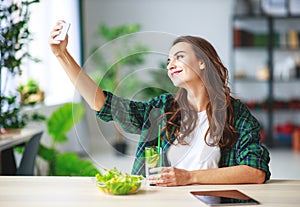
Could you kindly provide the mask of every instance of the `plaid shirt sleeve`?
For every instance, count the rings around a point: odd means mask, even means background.
[[[269,163],[270,159],[268,150],[261,142],[260,129],[260,125],[256,118],[252,115],[247,107],[239,101],[234,101],[235,119],[235,127],[239,133],[239,138],[237,142],[233,148],[225,150],[222,150],[222,154],[219,166],[222,167],[240,165],[246,165],[262,170],[266,173],[265,181],[269,180],[271,174],[269,170]]]
[[[120,125],[125,131],[129,133],[140,134],[144,123],[144,116],[146,109],[147,111],[147,106],[145,103],[132,101],[117,96],[112,94],[112,93],[105,91],[104,92],[104,93],[106,97],[106,101],[104,105],[101,109],[101,110],[96,112],[96,116],[104,121],[108,122],[109,121],[114,121],[120,124]]]

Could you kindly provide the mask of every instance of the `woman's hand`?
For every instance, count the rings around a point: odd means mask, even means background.
[[[151,184],[156,184],[156,186],[173,186],[190,185],[191,175],[190,171],[185,170],[172,167],[162,167],[160,168],[155,168],[150,170],[151,173],[159,173],[151,176],[150,176],[149,180]]]
[[[60,20],[56,22],[56,24],[53,28],[50,34],[49,41],[50,46],[52,51],[55,56],[59,56],[61,54],[66,51],[66,49],[68,41],[68,34],[65,39],[66,40],[61,41],[59,40],[55,40],[55,37],[61,33],[62,26],[60,25],[65,22],[62,20]]]

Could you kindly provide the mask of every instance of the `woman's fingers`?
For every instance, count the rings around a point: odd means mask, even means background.
[[[149,180],[150,180],[152,184],[156,184],[158,186],[175,186],[184,185],[188,183],[188,172],[184,170],[175,168],[173,167],[163,167],[159,168],[155,168],[150,171],[157,174],[152,175]]]
[[[162,169],[163,171],[165,167],[155,167],[157,168],[152,168],[148,171],[152,174],[154,174],[162,172]]]
[[[53,44],[58,44],[62,41],[60,41],[54,40],[56,39],[54,38],[60,34],[63,27],[62,28],[62,23],[66,22],[63,20],[58,20],[56,23],[56,24],[53,28],[50,34],[50,43]]]
[[[48,41],[52,51],[55,56],[58,56],[63,53],[66,49],[68,42],[68,36],[67,34],[64,40],[57,40],[56,37],[60,34],[63,27],[62,24],[66,21],[60,20],[59,19],[53,27],[50,33],[49,37],[49,41]]]
[[[175,184],[172,182],[174,179],[174,174],[172,171],[173,168],[169,167],[157,167],[159,168],[154,168],[150,170],[150,173],[154,173],[153,174],[149,176],[149,180],[151,184],[155,184],[158,186],[172,186]]]

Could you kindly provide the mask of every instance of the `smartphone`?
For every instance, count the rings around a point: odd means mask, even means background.
[[[66,37],[67,34],[70,27],[70,23],[62,23],[61,26],[62,24],[62,29],[60,34],[55,37],[54,40],[56,40],[63,41]]]

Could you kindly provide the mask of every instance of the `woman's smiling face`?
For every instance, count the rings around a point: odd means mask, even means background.
[[[180,87],[185,88],[189,85],[193,85],[199,83],[199,79],[202,82],[199,76],[199,73],[201,61],[199,60],[198,60],[192,47],[189,43],[184,42],[180,42],[174,45],[173,45],[171,49],[170,49],[167,68],[168,70],[168,75],[171,80],[176,87]]]

